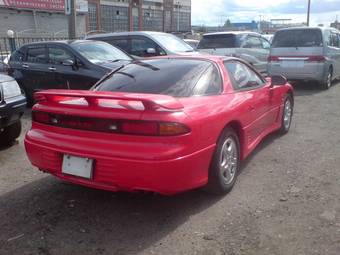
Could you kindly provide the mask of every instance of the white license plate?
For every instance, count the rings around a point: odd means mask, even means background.
[[[282,61],[281,64],[282,67],[285,68],[303,68],[304,66],[304,61]]]
[[[88,179],[92,179],[93,167],[93,159],[91,159],[79,157],[68,155],[64,155],[63,160],[62,169],[62,173],[71,175]]]

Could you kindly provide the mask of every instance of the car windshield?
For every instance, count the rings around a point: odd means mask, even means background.
[[[239,41],[236,35],[232,34],[218,34],[214,35],[205,35],[201,40],[197,48],[198,49],[209,49],[228,48],[234,48],[239,47]]]
[[[111,62],[119,60],[132,60],[132,58],[130,57],[122,51],[115,47],[107,43],[103,42],[93,42],[87,41],[89,42],[84,42],[73,44],[71,44],[71,47],[81,54],[84,57],[91,62],[95,64],[97,64],[107,62]]]
[[[181,39],[173,35],[169,34],[153,34],[153,36],[162,46],[170,51],[175,52],[190,52],[194,51],[192,47],[186,43]]]
[[[289,30],[286,30],[278,31],[275,35],[273,40],[272,47],[276,48],[291,47],[322,47],[323,44],[321,30],[319,29],[293,29]]]
[[[119,69],[95,88],[95,90],[102,91],[159,94],[168,95],[176,97],[187,97],[200,94],[203,95],[217,93],[221,90],[221,82],[219,73],[216,67],[211,62],[202,60],[180,59],[149,59],[151,60],[136,61]]]

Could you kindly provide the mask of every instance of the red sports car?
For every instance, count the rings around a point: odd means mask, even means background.
[[[231,190],[236,180],[241,160],[245,159],[266,135],[277,130],[285,134],[290,128],[293,110],[293,89],[283,77],[264,78],[250,66],[241,60],[235,58],[211,56],[179,56],[177,57],[163,57],[133,62],[114,70],[100,81],[91,91],[49,90],[36,93],[35,98],[37,102],[32,111],[32,127],[25,137],[25,145],[28,156],[33,165],[44,171],[70,182],[94,188],[112,191],[147,191],[170,195],[204,186],[213,193],[226,193]]]

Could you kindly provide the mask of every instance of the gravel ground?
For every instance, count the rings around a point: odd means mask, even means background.
[[[340,117],[340,85],[336,85],[328,91],[320,91],[307,85],[300,85],[296,90],[296,105],[293,125],[290,133],[284,136],[270,135],[243,164],[242,172],[233,191],[225,197],[216,197],[208,195],[201,191],[194,191],[172,197],[153,195],[114,193],[93,190],[64,183],[46,174],[42,174],[31,166],[25,155],[22,136],[17,144],[0,150],[0,254],[83,254],[199,254],[212,255],[216,254],[301,255],[340,255],[340,249]],[[23,121],[25,130],[29,129],[30,121],[28,112]]]

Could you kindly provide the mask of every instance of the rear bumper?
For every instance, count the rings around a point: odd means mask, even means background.
[[[285,76],[288,80],[314,81],[321,82],[325,80],[325,76],[326,76],[329,65],[326,63],[308,63],[302,68],[285,68],[280,65],[280,63],[269,63],[268,66],[268,74],[272,76],[275,75],[281,75]]]
[[[11,99],[5,102],[0,103],[0,128],[4,128],[11,125],[20,120],[21,117],[24,113],[26,106],[26,100],[24,96],[20,96]]]
[[[93,188],[111,191],[126,191],[130,192],[139,191],[147,191],[159,193],[165,195],[171,195],[203,186],[208,182],[208,171],[211,158],[215,148],[215,145],[209,147],[191,154],[167,160],[152,160],[148,159],[144,160],[139,159],[137,160],[118,157],[109,157],[100,153],[96,154],[84,152],[82,153],[65,149],[61,149],[56,145],[49,145],[43,144],[37,139],[31,136],[29,131],[25,139],[25,146],[27,154],[32,164],[41,170],[49,173],[61,179],[77,184]],[[94,159],[93,176],[91,180],[80,178],[62,173],[63,154],[67,154]]]

